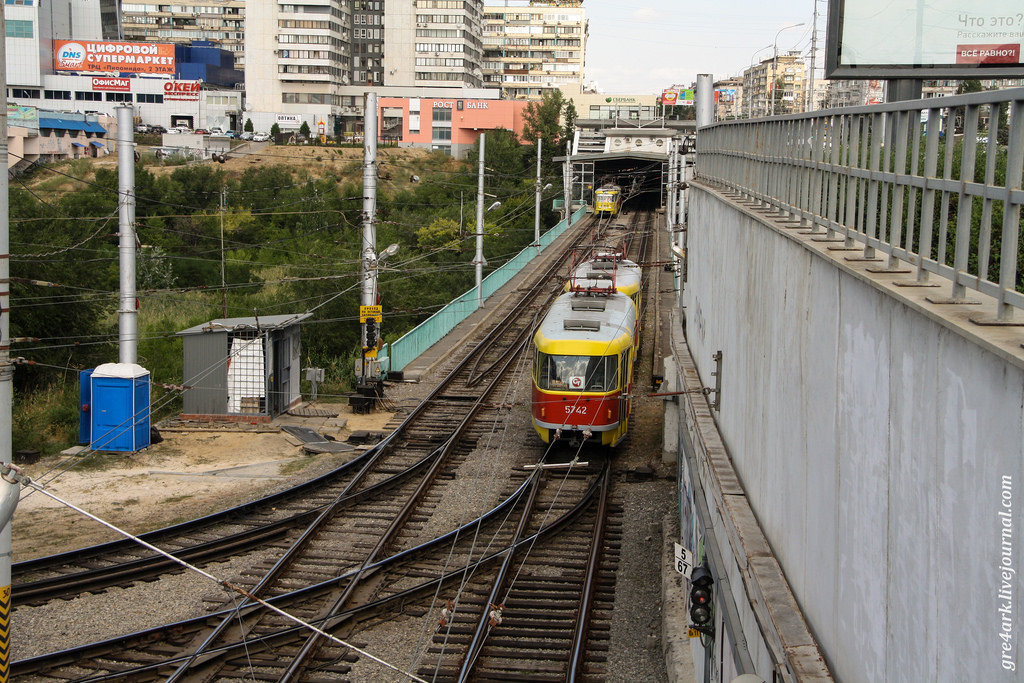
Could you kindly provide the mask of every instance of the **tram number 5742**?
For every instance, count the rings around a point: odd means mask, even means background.
[[[586,407],[581,405],[565,405],[564,408],[567,415],[586,415],[587,413]]]

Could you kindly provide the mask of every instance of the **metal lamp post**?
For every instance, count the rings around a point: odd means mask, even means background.
[[[774,117],[775,111],[775,84],[777,81],[777,43],[779,35],[784,31],[793,28],[804,26],[806,22],[802,22],[784,27],[778,31],[773,42],[773,55],[772,78],[770,92],[771,90],[771,105],[770,112]]]

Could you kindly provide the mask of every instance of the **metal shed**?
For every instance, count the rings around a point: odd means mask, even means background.
[[[300,383],[300,323],[312,314],[300,314],[218,319],[177,332],[183,338],[184,374],[183,419],[200,419],[236,421],[269,420],[301,402]]]

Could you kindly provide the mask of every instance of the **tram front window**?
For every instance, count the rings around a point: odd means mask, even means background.
[[[557,391],[573,391],[606,392],[614,389],[617,382],[617,356],[575,356],[540,354],[538,385],[541,389]]]

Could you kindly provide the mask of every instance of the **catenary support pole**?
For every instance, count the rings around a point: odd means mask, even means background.
[[[665,181],[666,188],[665,199],[665,206],[666,228],[670,234],[674,227],[674,212],[675,202],[674,198],[675,178],[675,161],[676,157],[675,152],[676,142],[673,138],[669,143],[667,150],[668,164]]]
[[[540,224],[541,202],[542,185],[541,170],[541,162],[542,138],[537,137],[537,152],[536,189],[535,206],[534,245],[538,256],[540,251]]]
[[[475,277],[477,293],[477,301],[478,307],[483,308],[482,285],[482,274],[485,261],[483,253],[484,200],[485,141],[487,135],[481,134],[479,140],[479,158],[476,227],[476,253],[473,263],[475,267]]]
[[[571,190],[571,143],[567,140],[566,147],[566,161],[563,167],[564,203],[564,219],[567,227],[572,213]]]
[[[8,174],[6,170],[0,176],[0,463],[7,465],[12,462],[13,367],[10,355],[10,283]],[[3,489],[0,493],[0,683],[6,683],[9,679],[11,657],[10,642],[12,538],[12,517],[17,504],[19,487],[3,479],[0,483]],[[6,92],[6,28],[3,12],[0,12],[0,92]],[[7,133],[8,129],[7,110],[5,106],[0,113],[0,156],[7,165],[8,154]]]
[[[119,333],[119,362],[128,364],[136,363],[138,334],[136,274],[135,197],[135,158],[133,114],[134,110],[131,105],[116,107],[118,156],[119,192],[119,260],[120,284]]]
[[[376,236],[375,213],[377,181],[377,98],[376,92],[369,92],[365,94],[364,135],[363,198],[362,269],[361,305],[374,305],[376,293]]]

